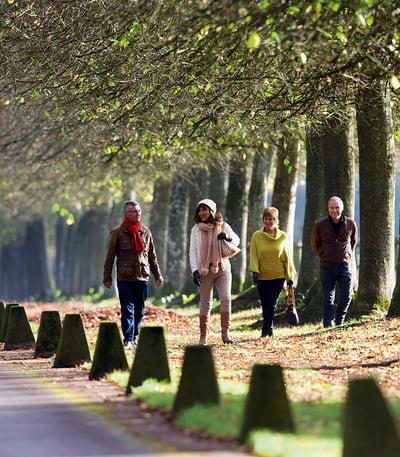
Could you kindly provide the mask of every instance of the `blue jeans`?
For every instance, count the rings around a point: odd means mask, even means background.
[[[335,315],[335,325],[341,325],[344,320],[352,299],[352,271],[350,265],[346,265],[342,266],[320,266],[320,278],[322,289],[323,298],[322,299],[322,314],[324,327],[329,327],[333,326],[333,319]],[[336,283],[338,284],[339,292],[339,299],[336,308],[336,312],[334,312]]]
[[[259,280],[257,286],[260,299],[262,306],[263,320],[263,324],[261,336],[264,337],[273,335],[273,321],[277,303],[284,284],[285,278],[278,278],[280,279],[268,280]]]
[[[139,333],[140,326],[145,312],[145,300],[147,299],[148,291],[148,281],[118,281],[117,284],[121,309],[121,324],[124,342],[134,341]]]

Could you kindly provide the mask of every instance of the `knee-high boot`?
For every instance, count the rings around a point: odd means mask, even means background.
[[[222,312],[220,313],[221,321],[221,332],[222,340],[225,344],[229,344],[233,343],[233,340],[231,339],[229,331],[230,331],[231,316],[231,312],[227,311],[229,312]]]
[[[200,328],[200,337],[199,344],[202,345],[206,345],[207,343],[208,334],[209,320],[209,316],[207,315],[201,315],[199,316],[200,322],[199,324]]]

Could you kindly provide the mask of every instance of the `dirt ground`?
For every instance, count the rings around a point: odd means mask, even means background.
[[[105,380],[95,381],[88,381],[88,370],[81,367],[73,368],[52,368],[54,358],[46,359],[42,358],[34,359],[34,350],[25,350],[3,351],[4,344],[0,342],[0,361],[5,362],[9,365],[41,379],[51,387],[76,400],[82,405],[95,410],[123,428],[129,434],[150,440],[153,445],[155,436],[162,452],[180,451],[229,452],[233,455],[242,453],[250,455],[247,449],[238,446],[236,442],[219,440],[209,436],[200,436],[190,430],[179,430],[175,428],[169,412],[149,410],[146,406],[126,395],[123,388]],[[39,323],[41,312],[45,310],[59,310],[61,319],[68,313],[81,313],[86,328],[97,327],[100,321],[109,320],[119,321],[119,306],[102,308],[89,303],[68,302],[66,303],[20,303],[25,307],[29,320]],[[180,329],[188,318],[166,309],[150,306],[146,307],[145,323],[149,323],[153,320],[160,324],[167,322],[169,326],[173,325]]]

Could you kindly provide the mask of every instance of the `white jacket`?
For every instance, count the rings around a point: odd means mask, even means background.
[[[189,254],[190,260],[190,265],[192,273],[197,270],[201,271],[200,270],[200,253],[201,235],[201,231],[196,223],[191,229]],[[239,237],[226,222],[223,222],[225,226],[224,231],[227,237],[232,239],[232,243],[239,247],[240,241]],[[222,270],[229,271],[231,270],[231,265],[229,259],[223,257],[222,262]]]

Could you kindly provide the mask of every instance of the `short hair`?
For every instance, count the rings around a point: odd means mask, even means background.
[[[141,205],[137,202],[132,200],[129,200],[125,202],[123,206],[123,211],[126,212],[129,206],[139,206]]]
[[[328,202],[328,206],[329,208],[329,203],[333,200],[334,200],[338,201],[340,206],[341,206],[342,210],[344,208],[344,204],[341,198],[337,196],[333,196],[329,198]]]
[[[263,211],[263,219],[267,216],[271,216],[274,220],[277,226],[278,224],[279,226],[279,211],[277,208],[273,207],[265,207]]]

